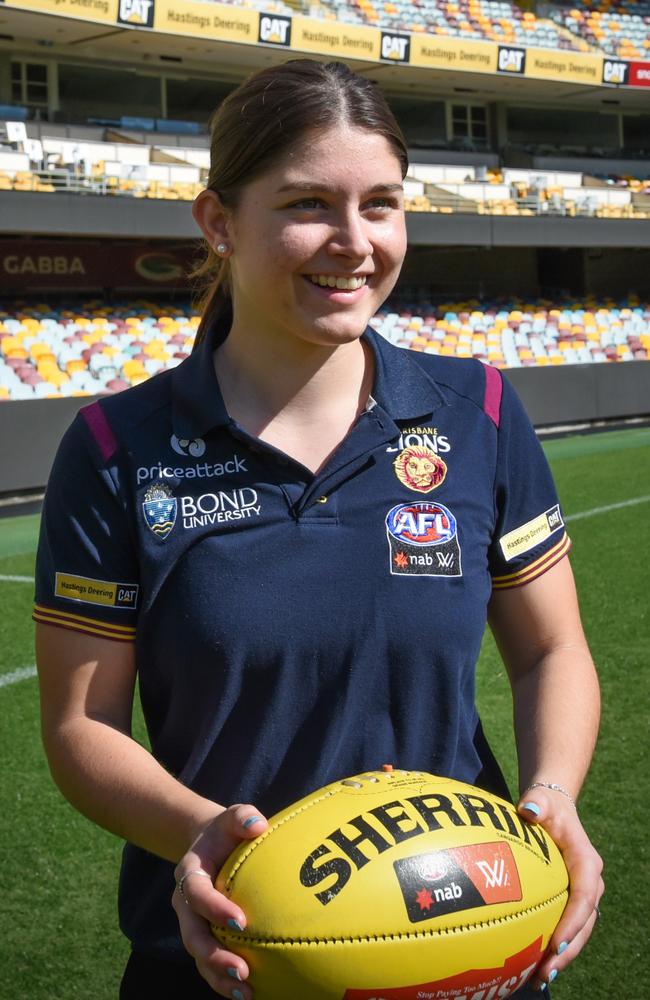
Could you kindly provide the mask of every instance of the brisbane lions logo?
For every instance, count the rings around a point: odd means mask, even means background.
[[[397,476],[401,483],[410,489],[422,493],[428,493],[440,486],[446,477],[447,467],[444,461],[432,450],[423,446],[412,446],[404,449],[394,461],[394,468]]]

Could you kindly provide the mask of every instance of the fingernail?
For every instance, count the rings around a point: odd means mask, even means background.
[[[239,932],[243,932],[244,928],[235,918],[228,918],[227,923],[228,927]]]
[[[243,822],[243,827],[247,829],[256,823],[262,821],[262,817],[258,816],[259,815],[255,815],[250,817]]]
[[[566,950],[568,946],[568,942],[564,941],[563,941],[558,945],[557,950],[557,954],[560,955]]]
[[[548,978],[548,982],[549,984],[553,982],[556,978],[558,974],[558,973],[557,969],[553,969],[550,973]]]
[[[242,993],[239,989],[234,989],[232,992],[232,1000],[244,1000],[244,997]]]
[[[547,986],[546,982],[543,982],[539,985],[538,990],[540,992],[542,992],[546,990]]]
[[[539,807],[533,802],[528,802],[523,804],[522,808],[536,816],[539,816],[541,811]]]
[[[241,977],[238,969],[234,967],[228,967],[226,971],[229,976],[237,980],[241,981]]]

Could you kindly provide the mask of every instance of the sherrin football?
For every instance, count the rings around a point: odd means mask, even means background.
[[[219,942],[246,959],[256,1000],[498,1000],[510,996],[532,977],[564,908],[568,893],[568,874],[557,847],[541,827],[527,824],[507,801],[467,784],[421,772],[385,769],[338,781],[318,790],[271,818],[268,831],[255,840],[242,843],[229,857],[217,878],[217,888],[235,901],[248,917],[244,933],[213,927]]]

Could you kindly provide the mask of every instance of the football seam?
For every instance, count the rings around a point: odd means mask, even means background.
[[[455,927],[431,928],[424,930],[411,930],[385,934],[330,937],[315,937],[277,938],[248,936],[245,931],[236,935],[230,934],[219,927],[214,928],[220,941],[224,942],[263,947],[286,946],[310,946],[324,944],[349,944],[374,943],[407,939],[413,940],[431,938],[461,933],[480,928],[516,921],[532,913],[550,906],[568,895],[568,887],[548,899],[513,913],[462,924]]]
[[[293,810],[280,820],[269,826],[267,830],[253,841],[251,841],[249,847],[241,854],[228,876],[224,884],[224,890],[228,891],[234,880],[239,869],[244,862],[264,841],[273,831],[277,829],[296,816],[322,801],[338,793],[340,789],[335,788],[329,790],[322,795],[305,803],[297,809]]]

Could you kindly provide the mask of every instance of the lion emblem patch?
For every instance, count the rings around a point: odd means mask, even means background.
[[[428,493],[440,486],[446,477],[447,467],[444,461],[432,450],[423,446],[412,446],[404,449],[397,457],[394,462],[394,468],[397,476],[401,483],[410,489],[420,493]]]

